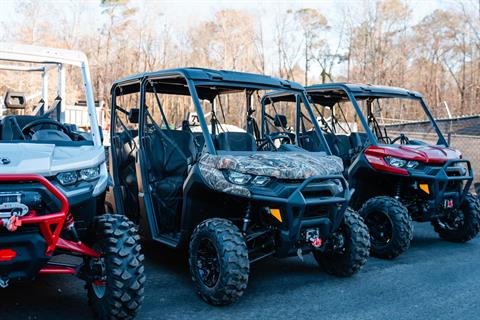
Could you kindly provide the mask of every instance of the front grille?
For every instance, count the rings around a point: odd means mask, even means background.
[[[332,197],[340,191],[339,186],[335,181],[331,180],[327,180],[325,181],[308,184],[301,192],[305,199],[314,198],[321,198]]]
[[[300,184],[304,182],[304,180],[302,179],[282,179],[281,182],[287,184]]]
[[[447,177],[448,176],[465,176],[467,172],[465,168],[461,167],[448,167],[446,170]]]
[[[328,216],[329,214],[330,206],[320,205],[318,206],[307,206],[306,209],[305,207],[304,218],[311,218],[315,217]]]
[[[306,198],[316,198],[329,197],[333,196],[333,193],[329,190],[304,190],[303,192],[302,190],[302,195]]]

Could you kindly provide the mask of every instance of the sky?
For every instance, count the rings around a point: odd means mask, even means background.
[[[362,0],[301,0],[297,1],[291,0],[266,0],[262,1],[250,0],[203,0],[191,1],[179,0],[175,1],[169,0],[145,0],[143,1],[131,0],[131,3],[139,5],[146,3],[150,6],[155,6],[166,16],[177,25],[185,25],[189,24],[193,21],[199,21],[206,20],[212,17],[215,11],[222,9],[239,9],[251,11],[253,13],[261,14],[262,19],[269,21],[276,12],[283,11],[290,9],[296,9],[308,7],[316,8],[331,21],[339,14],[339,4],[345,4],[357,10],[362,3]],[[436,9],[447,9],[451,6],[455,6],[457,1],[451,0],[406,0],[414,8],[413,13],[413,20],[418,21],[424,16]],[[8,24],[13,23],[18,19],[18,15],[15,11],[16,4],[22,1],[18,0],[0,0],[0,22],[4,22]],[[66,14],[71,14],[69,6],[75,0],[44,0],[43,4],[48,7],[56,7]],[[100,0],[82,0],[89,15],[100,17],[101,13]]]

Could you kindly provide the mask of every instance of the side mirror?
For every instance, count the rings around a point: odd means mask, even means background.
[[[274,118],[274,125],[277,127],[286,128],[287,126],[287,117],[284,115],[280,114],[276,114]]]
[[[4,103],[5,107],[9,109],[25,109],[26,101],[26,100],[25,96],[23,92],[12,92],[8,91],[5,96]]]
[[[139,108],[133,108],[129,111],[128,116],[128,121],[133,124],[138,124],[139,122]]]

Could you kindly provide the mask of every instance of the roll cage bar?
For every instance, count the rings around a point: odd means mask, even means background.
[[[266,113],[266,105],[272,105],[276,114],[278,114],[274,106],[275,102],[283,101],[288,102],[295,102],[296,106],[296,115],[300,114],[301,117],[296,116],[295,135],[298,144],[298,139],[300,131],[300,127],[304,128],[304,118],[308,120],[301,111],[301,103],[303,103],[311,120],[316,119],[307,96],[304,91],[295,94],[286,92],[274,91],[264,95],[261,100],[262,111],[261,118],[262,119],[261,126],[261,136],[270,134],[266,123],[274,119]],[[327,154],[332,154],[331,148],[328,144],[324,135],[317,121],[310,121],[315,129],[315,133],[317,136]]]
[[[378,146],[379,142],[376,136],[370,128],[369,123],[373,121],[375,127],[376,119],[370,119],[371,109],[368,112],[366,119],[356,98],[368,99],[385,98],[402,98],[415,100],[419,101],[423,109],[439,138],[438,143],[442,144],[448,147],[448,144],[429,109],[421,94],[417,92],[406,90],[401,88],[382,86],[375,86],[366,84],[331,83],[329,84],[313,85],[305,88],[310,102],[316,102],[329,107],[334,108],[337,103],[343,101],[351,101],[356,113],[360,120],[372,145]],[[276,101],[291,101],[291,94],[287,94],[283,92],[272,92],[265,95],[265,99],[270,97]],[[316,97],[315,93],[322,93]],[[377,123],[377,129],[381,130]]]
[[[19,44],[15,44],[0,42],[0,61],[17,64],[0,64],[0,70],[22,72],[39,72],[42,76],[42,97],[44,106],[48,106],[48,76],[47,71],[56,68],[58,73],[57,95],[61,101],[65,101],[66,91],[65,65],[77,67],[81,68],[82,78],[93,141],[96,146],[101,145],[101,137],[99,129],[90,74],[88,60],[85,54],[79,51],[43,47]],[[61,103],[60,122],[64,122],[65,103]],[[35,64],[31,67],[27,64]]]
[[[207,100],[213,103],[214,99],[222,93],[231,92],[245,92],[247,104],[247,128],[251,134],[259,130],[254,118],[251,99],[257,90],[276,90],[299,96],[307,102],[303,87],[296,83],[272,77],[254,74],[230,71],[193,68],[180,68],[134,75],[115,81],[111,89],[112,99],[112,111],[116,108],[116,98],[123,95],[140,92],[140,107],[139,136],[144,136],[146,113],[146,92],[191,96],[208,152],[212,154],[217,154],[201,104],[201,100]],[[115,123],[117,114],[113,113],[111,119],[112,127]],[[216,132],[215,125],[212,125],[212,135]],[[212,113],[212,121],[216,121],[216,115]],[[326,151],[331,153],[325,141]],[[326,140],[320,132],[321,140]],[[113,139],[114,132],[110,132]],[[313,112],[309,110],[312,117]],[[157,83],[161,85],[152,85]]]

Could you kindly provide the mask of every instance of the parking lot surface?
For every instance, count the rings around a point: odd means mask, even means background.
[[[147,281],[145,302],[138,319],[297,319],[417,319],[480,319],[480,274],[478,270],[480,259],[480,237],[466,244],[455,244],[440,240],[427,222],[415,225],[415,236],[409,251],[392,261],[370,258],[362,271],[351,278],[336,278],[320,271],[312,256],[306,256],[303,263],[297,257],[281,260],[272,258],[252,265],[249,286],[241,300],[235,305],[221,308],[209,306],[199,299],[193,291],[185,261],[174,252],[160,246],[149,244],[145,245]],[[88,305],[82,281],[69,276],[45,276],[32,283],[21,283],[0,291],[0,319],[42,319],[83,320],[92,318]]]

